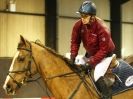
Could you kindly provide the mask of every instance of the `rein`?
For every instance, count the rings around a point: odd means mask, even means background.
[[[45,78],[45,81],[58,77],[67,77],[67,75],[71,75],[76,73],[74,72],[68,72],[70,73],[66,73],[62,74],[49,77]]]

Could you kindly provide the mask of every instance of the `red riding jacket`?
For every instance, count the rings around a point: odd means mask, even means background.
[[[96,18],[93,22],[92,21],[90,25],[86,25],[82,24],[82,23],[81,19],[76,22],[73,28],[71,40],[71,57],[75,58],[77,56],[81,41],[83,42],[83,45],[86,50],[86,51],[89,55],[90,56],[89,59],[90,60],[89,63],[94,66],[97,64],[110,53],[114,51],[115,47],[115,46],[111,38],[110,32],[109,31],[107,27],[102,20],[96,17]]]

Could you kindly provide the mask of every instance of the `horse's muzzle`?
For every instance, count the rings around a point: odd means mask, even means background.
[[[16,92],[15,91],[9,84],[5,85],[3,87],[4,91],[5,89],[6,94],[11,95],[15,95]]]

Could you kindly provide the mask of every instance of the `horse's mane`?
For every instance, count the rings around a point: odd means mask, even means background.
[[[67,58],[62,55],[61,55],[56,52],[54,52],[56,51],[52,49],[43,45],[40,41],[41,40],[37,40],[34,42],[32,42],[42,47],[48,51],[49,52],[60,58],[64,60],[66,64],[67,62],[68,66],[72,66],[72,61],[71,63],[70,59]]]

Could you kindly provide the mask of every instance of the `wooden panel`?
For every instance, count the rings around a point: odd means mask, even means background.
[[[133,35],[133,24],[124,24],[123,22],[122,27],[122,56],[124,57],[132,54],[133,56],[133,52],[132,49],[133,51],[133,46],[132,41],[133,43],[133,37],[132,39]],[[133,22],[133,13],[132,9],[133,5],[133,0],[131,0],[126,3],[122,5],[122,21]]]
[[[22,12],[37,13],[44,13],[45,11],[45,7],[44,6],[45,2],[44,1],[46,0],[14,0],[12,1],[16,1],[16,11],[18,12]],[[0,0],[0,10],[4,10],[8,9],[8,5],[10,0]]]
[[[97,10],[97,16],[103,19],[110,20],[110,7],[109,0],[91,0],[96,4]]]
[[[16,0],[16,9],[19,13],[20,10],[20,12],[24,12],[37,13],[44,13],[45,10],[44,5],[45,4],[44,0]]]
[[[7,14],[1,14],[0,12],[0,56],[6,56],[7,54],[7,23],[6,25],[7,21]]]
[[[133,22],[133,10],[132,12],[133,6],[133,0],[131,0],[126,3],[122,5],[122,21]]]
[[[122,31],[122,55],[123,57],[131,55],[133,55],[133,25],[131,24],[123,24],[122,27],[123,28]]]
[[[35,41],[37,39],[41,40],[44,45],[44,36],[45,38],[44,30],[45,32],[44,27],[44,17],[40,16],[30,16],[22,15],[6,14],[1,14],[0,21],[1,21],[0,24],[2,24],[0,28],[1,28],[0,31],[0,39],[1,37],[0,42],[1,40],[0,45],[0,56],[5,56],[12,57],[14,54],[16,50],[17,44],[18,43],[20,34],[22,35],[29,40]]]
[[[58,0],[58,5],[59,15],[68,16],[78,16],[76,13],[78,10],[83,1],[84,0]]]
[[[6,0],[0,0],[0,10],[6,10]]]

